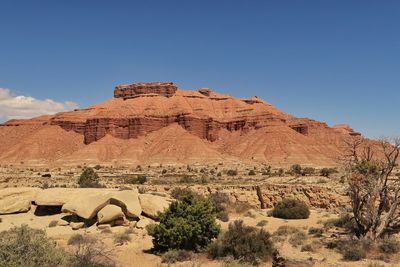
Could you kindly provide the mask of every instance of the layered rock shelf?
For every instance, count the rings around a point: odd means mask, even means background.
[[[119,98],[128,99],[137,97],[141,95],[148,94],[152,94],[161,95],[166,97],[170,97],[175,94],[178,88],[173,82],[150,82],[148,83],[136,83],[125,85],[120,85],[115,87],[114,94],[114,98]]]

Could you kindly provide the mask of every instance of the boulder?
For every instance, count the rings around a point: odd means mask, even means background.
[[[141,229],[145,229],[147,225],[149,225],[153,223],[154,223],[154,221],[148,218],[143,217],[135,224],[136,228]]]
[[[133,190],[128,190],[118,191],[112,192],[112,198],[116,201],[112,203],[114,204],[122,207],[124,212],[127,217],[131,217],[138,218],[142,211],[138,196],[138,190],[136,189],[131,189]]]
[[[29,211],[31,207],[31,203],[34,199],[37,193],[42,190],[39,188],[5,188],[0,190],[0,214],[9,214],[16,213],[25,212]]]
[[[101,224],[113,222],[115,220],[119,219],[124,218],[124,214],[121,208],[121,207],[114,205],[107,205],[98,212],[97,217],[98,223]]]
[[[157,219],[158,217],[158,213],[163,211],[167,208],[168,208],[170,203],[169,199],[163,197],[150,194],[139,194],[139,198],[142,209],[143,214],[153,219]]]
[[[84,222],[71,222],[70,225],[73,230],[77,230],[83,228],[85,226]]]
[[[70,213],[78,215],[80,217],[88,220],[94,218],[100,210],[110,203],[111,195],[108,191],[101,191],[99,190],[95,193],[90,193],[81,195],[69,201],[62,206],[62,212]]]
[[[63,205],[70,200],[75,198],[78,194],[77,189],[73,188],[51,188],[43,190],[37,194],[34,200],[35,204],[39,206],[61,206]]]

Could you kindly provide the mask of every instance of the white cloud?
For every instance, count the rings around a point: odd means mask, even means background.
[[[9,120],[10,119],[16,119],[31,118],[37,116],[50,114],[54,114],[58,112],[72,110],[79,107],[76,103],[68,101],[64,102],[57,102],[53,100],[49,99],[42,100],[27,96],[17,96],[12,94],[9,89],[0,88],[0,120],[3,119]]]

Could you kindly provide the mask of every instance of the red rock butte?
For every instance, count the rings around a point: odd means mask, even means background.
[[[38,117],[26,120],[12,120],[0,125],[0,162],[20,162],[65,164],[81,162],[96,163],[107,162],[125,164],[152,163],[189,163],[193,162],[206,163],[214,161],[245,162],[263,162],[275,165],[287,165],[295,163],[318,165],[335,165],[343,150],[345,140],[360,135],[347,125],[339,125],[331,128],[325,123],[305,118],[298,118],[286,113],[257,97],[239,99],[204,88],[195,91],[179,89],[173,82],[150,82],[115,86],[114,98],[88,108]]]

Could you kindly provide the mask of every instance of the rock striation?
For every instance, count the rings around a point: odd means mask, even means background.
[[[333,165],[343,149],[344,140],[361,136],[348,126],[339,126],[332,128],[324,123],[305,118],[298,118],[286,113],[257,97],[239,99],[204,88],[197,90],[181,90],[173,82],[151,82],[116,86],[113,98],[88,108],[25,120],[12,120],[0,125],[0,162],[13,162],[28,161],[41,162],[56,161],[61,164],[65,162],[100,162],[116,160],[123,160],[135,164],[143,162],[193,162],[202,162],[220,160],[244,161],[249,160],[280,164],[303,163]]]

